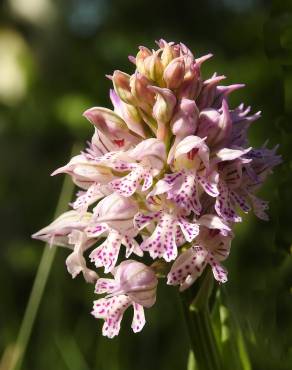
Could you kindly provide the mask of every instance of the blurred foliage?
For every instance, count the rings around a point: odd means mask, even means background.
[[[237,92],[231,99],[233,106],[243,102],[264,113],[251,129],[250,141],[258,146],[268,138],[271,146],[279,143],[284,162],[275,172],[262,191],[262,196],[270,201],[270,222],[264,223],[251,216],[245,217],[245,222],[237,227],[231,255],[228,261],[229,281],[224,288],[224,301],[220,310],[224,325],[227,353],[230,340],[238,335],[239,341],[244,341],[252,370],[287,370],[292,368],[292,303],[291,298],[292,276],[291,246],[292,124],[292,0],[267,1],[263,0],[181,0],[173,5],[167,0],[146,1],[116,0],[3,0],[0,5],[0,141],[1,263],[0,348],[3,355],[0,369],[6,370],[43,248],[40,243],[30,240],[30,235],[51,221],[61,187],[62,178],[49,178],[50,172],[67,161],[74,141],[82,143],[92,135],[92,127],[80,116],[83,110],[93,105],[109,106],[108,91],[111,83],[103,76],[117,69],[129,71],[134,69],[127,60],[127,55],[136,53],[136,46],[143,44],[151,48],[156,38],[185,42],[198,56],[211,51],[216,56],[203,67],[206,77],[216,71],[228,77],[227,83],[241,82],[248,86]],[[157,304],[147,312],[147,325],[141,334],[133,335],[125,321],[118,339],[109,340],[100,335],[101,323],[94,320],[89,314],[94,296],[92,286],[86,285],[80,277],[73,282],[63,266],[67,251],[60,249],[57,254],[24,361],[23,370],[85,370],[89,369],[108,370],[173,370],[186,368],[189,347],[187,334],[176,289],[160,284]]]

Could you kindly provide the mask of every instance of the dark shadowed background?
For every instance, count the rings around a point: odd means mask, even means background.
[[[132,72],[134,67],[127,60],[127,55],[135,55],[139,45],[154,47],[154,41],[161,38],[187,44],[197,57],[212,51],[214,57],[203,65],[203,75],[208,78],[215,71],[228,77],[226,84],[245,83],[247,87],[234,93],[231,99],[233,107],[242,102],[252,106],[254,112],[262,110],[262,118],[251,127],[250,139],[253,144],[260,145],[268,138],[271,146],[280,143],[279,151],[285,161],[275,171],[261,192],[262,197],[270,200],[270,221],[266,223],[250,215],[237,228],[230,258],[226,262],[229,272],[229,280],[223,291],[230,315],[239,327],[251,369],[268,370],[292,370],[292,304],[291,297],[292,275],[291,248],[292,234],[291,194],[292,178],[292,6],[291,1],[237,0],[181,0],[173,4],[166,0],[3,0],[0,6],[0,213],[1,220],[0,317],[0,370],[10,370],[9,363],[31,288],[44,247],[42,243],[30,239],[30,235],[51,221],[57,204],[64,176],[50,177],[51,172],[68,161],[74,142],[83,146],[94,130],[81,115],[84,110],[95,105],[110,107],[108,93],[111,83],[104,77],[117,69]],[[126,314],[119,337],[112,340],[101,337],[101,323],[90,315],[94,295],[92,286],[85,284],[80,276],[73,282],[63,263],[69,251],[61,248],[57,251],[21,369],[26,370],[178,370],[186,368],[188,352],[188,337],[176,289],[160,283],[157,304],[147,312],[147,325],[141,333],[134,335],[129,327],[130,314]]]

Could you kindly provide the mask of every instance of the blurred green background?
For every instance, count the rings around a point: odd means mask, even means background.
[[[0,11],[0,166],[1,170],[0,193],[1,238],[0,299],[0,370],[10,370],[9,363],[31,288],[44,247],[41,243],[30,239],[30,235],[52,220],[64,177],[48,177],[53,170],[68,161],[73,144],[77,142],[83,146],[92,133],[92,128],[81,115],[84,110],[94,105],[110,106],[108,93],[111,83],[104,76],[117,68],[132,73],[133,67],[127,60],[128,54],[135,55],[138,44],[154,48],[154,40],[161,38],[187,44],[198,57],[211,51],[215,57],[204,65],[203,73],[206,78],[215,71],[228,77],[227,83],[246,83],[246,88],[235,93],[231,100],[233,106],[243,102],[252,106],[254,112],[262,109],[262,118],[251,128],[250,139],[253,144],[260,145],[269,137],[271,146],[279,143],[284,163],[277,168],[261,192],[263,197],[270,200],[270,221],[265,223],[250,215],[237,228],[231,255],[226,264],[229,271],[229,281],[223,289],[224,302],[229,308],[233,324],[228,328],[230,318],[226,320],[226,334],[232,342],[234,335],[232,325],[240,328],[241,338],[245,344],[250,369],[269,370],[292,370],[292,267],[291,256],[292,226],[291,202],[292,173],[292,1],[236,0],[182,0],[172,3],[166,0],[2,0]],[[23,363],[22,370],[173,370],[186,368],[189,346],[177,290],[160,283],[157,304],[147,312],[147,324],[142,333],[134,335],[127,324],[131,318],[128,312],[119,337],[109,341],[101,336],[101,323],[89,315],[94,297],[92,286],[85,284],[80,276],[73,282],[64,265],[68,250],[58,249]],[[226,362],[226,369],[237,370],[233,367]]]

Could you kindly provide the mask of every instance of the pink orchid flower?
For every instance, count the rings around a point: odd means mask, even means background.
[[[155,303],[156,297],[156,289],[158,281],[153,270],[147,266],[139,262],[132,260],[128,260],[123,262],[112,271],[115,279],[106,279],[102,278],[97,281],[95,292],[98,294],[109,293],[106,297],[95,301],[92,313],[94,317],[104,319],[103,331],[103,335],[111,338],[119,334],[120,324],[124,313],[127,308],[132,305],[134,309],[134,316],[132,324],[132,328],[134,332],[140,332],[145,324],[144,307],[150,308]]]

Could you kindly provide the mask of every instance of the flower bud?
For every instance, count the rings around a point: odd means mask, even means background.
[[[162,40],[159,41],[159,46],[162,48],[161,59],[162,64],[164,68],[174,59],[180,56],[180,50],[179,45],[174,45],[171,43],[167,43],[166,41]]]
[[[161,88],[153,86],[152,86],[148,88],[157,93],[156,97],[156,101],[153,107],[153,117],[159,122],[165,123],[169,122],[172,117],[175,105],[176,105],[176,98],[172,91],[166,88]]]
[[[159,57],[157,53],[154,53],[146,58],[145,57],[144,64],[144,69],[146,77],[147,77],[151,80],[159,84],[163,83],[162,82],[163,68],[163,66]]]
[[[85,111],[83,114],[95,127],[114,142],[118,140],[123,140],[135,144],[139,141],[137,137],[131,134],[125,122],[115,113],[109,109],[100,107],[94,107]]]
[[[174,59],[169,63],[165,69],[163,74],[163,78],[166,83],[167,88],[171,89],[175,89],[179,87],[183,81],[184,79],[185,70],[185,66],[184,59],[181,57]]]
[[[145,124],[138,110],[135,106],[126,103],[122,101],[115,91],[111,89],[110,92],[110,98],[114,106],[115,110],[115,112],[123,118],[127,126],[131,131],[140,136],[144,138],[145,138]]]
[[[161,56],[161,60],[163,67],[165,67],[174,59],[171,46],[167,43],[165,43]]]
[[[188,77],[188,75],[192,67],[196,62],[193,53],[182,43],[180,43],[180,55],[182,55],[184,60],[185,66],[186,77]]]
[[[136,64],[137,70],[141,73],[145,75],[146,74],[145,65],[144,67],[144,62],[146,58],[152,55],[152,53],[148,48],[141,46],[138,48],[140,49],[136,56]]]
[[[127,127],[125,123],[119,116],[109,109],[100,107],[94,107],[85,111],[83,114],[88,120],[102,132],[105,134],[108,134],[116,136],[118,138],[120,131],[127,130]]]
[[[135,99],[132,94],[131,92],[130,85],[130,76],[127,74],[118,70],[115,70],[112,79],[115,91],[122,101],[123,101],[128,104],[135,104]]]
[[[173,117],[171,123],[172,132],[173,134],[182,138],[186,137],[186,136],[194,134],[196,130],[199,113],[198,109],[196,105],[195,101],[183,98],[180,103],[179,107],[177,111]]]
[[[122,293],[128,295],[133,301],[146,307],[151,307],[155,303],[156,297],[156,291],[158,280],[154,272],[151,268],[147,266],[142,263],[132,260],[128,260],[122,262],[114,271],[115,280],[119,282],[119,288]]]
[[[212,109],[208,109],[204,110],[200,113],[199,124],[197,135],[201,137],[207,137],[206,142],[209,147],[216,148],[222,147],[228,140],[230,136],[232,128],[232,123],[227,103],[225,98],[222,103],[222,111],[221,115],[217,110]]]
[[[177,92],[178,99],[179,98],[196,99],[198,96],[200,92],[202,86],[202,82],[201,80],[199,67],[195,64],[197,63],[192,63],[189,68],[188,71],[186,71],[183,82],[181,84]]]
[[[93,183],[105,184],[113,179],[113,175],[111,169],[104,166],[98,166],[96,162],[90,160],[83,154],[75,156],[70,160],[68,164],[56,170],[52,174],[52,176],[62,173],[69,174],[72,178],[73,182],[80,187],[84,189],[88,189]]]
[[[154,105],[155,101],[155,93],[148,88],[150,85],[150,81],[142,74],[138,72],[136,72],[130,79],[130,86],[132,95],[136,98],[137,102],[138,105],[144,110],[149,113],[151,113],[153,105]]]
[[[141,116],[138,110],[135,106],[128,104],[124,103],[122,107],[122,115],[130,130],[134,132],[140,136],[144,138],[146,137],[145,130],[145,125]]]
[[[101,200],[93,210],[93,221],[101,223],[104,222],[110,227],[119,231],[123,230],[127,230],[133,228],[133,219],[135,215],[138,211],[137,205],[132,199],[121,196],[116,193],[114,193]]]
[[[176,137],[170,149],[168,157],[168,163],[172,163],[174,153],[177,145],[182,139],[189,135],[193,135],[197,128],[197,124],[199,113],[198,109],[194,100],[190,100],[185,98],[182,98],[176,111],[170,123],[170,125],[172,132]]]
[[[71,232],[75,230],[81,230],[85,229],[89,222],[93,214],[87,212],[82,214],[76,211],[72,210],[62,214],[55,220],[50,224],[36,233],[32,235],[32,238],[47,242],[53,245],[65,246],[70,247],[68,237]]]

